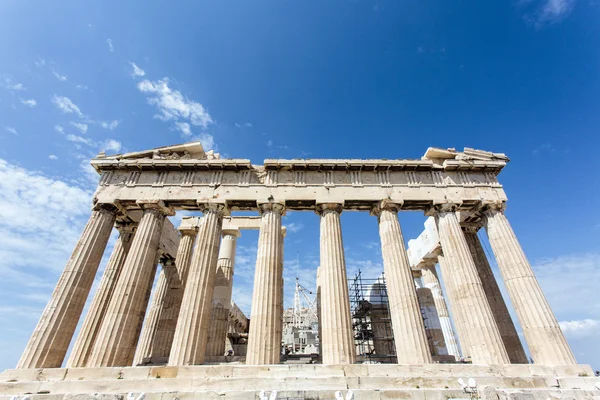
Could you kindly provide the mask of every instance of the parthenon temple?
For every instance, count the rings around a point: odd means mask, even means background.
[[[338,390],[347,398],[366,399],[427,398],[591,398],[600,394],[592,369],[576,360],[505,213],[507,198],[497,176],[510,160],[505,154],[486,151],[429,148],[420,159],[267,159],[259,166],[246,159],[228,159],[205,149],[197,142],[117,155],[100,154],[90,162],[100,176],[89,220],[15,369],[0,373],[0,398],[31,399],[93,398],[200,399],[257,399],[270,393],[280,399],[334,399]],[[347,211],[369,213],[379,232],[392,333],[393,364],[358,363],[340,215]],[[320,225],[320,265],[316,279],[319,322],[319,363],[293,365],[282,361],[283,274],[285,230],[281,218],[289,211],[311,211]],[[232,295],[237,240],[246,228],[259,231],[250,316],[240,311]],[[428,216],[423,233],[406,244],[398,214],[404,212],[421,212]],[[486,236],[523,335],[515,327],[480,239]],[[114,228],[119,233],[95,293],[92,286]],[[176,228],[168,218],[180,211],[202,212],[202,217],[184,216]]]

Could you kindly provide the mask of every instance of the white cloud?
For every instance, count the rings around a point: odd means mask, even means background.
[[[34,63],[37,67],[41,67],[45,65],[46,63],[46,61],[44,59],[40,58],[36,61],[34,61]]]
[[[11,77],[5,76],[0,82],[0,86],[5,88],[9,90],[18,91],[22,91],[27,89],[24,85],[13,80]]]
[[[100,124],[103,128],[111,130],[113,130],[118,126],[120,122],[118,120],[114,120],[112,121],[101,121]]]
[[[235,125],[236,127],[241,128],[251,128],[253,126],[252,123],[248,122],[241,124],[243,123],[237,123],[236,121]]]
[[[30,107],[35,107],[37,105],[37,101],[35,99],[31,99],[23,100],[22,98],[21,103]]]
[[[582,320],[560,321],[559,324],[565,335],[573,337],[584,337],[588,336],[595,335],[600,332],[600,321],[592,319],[584,319]]]
[[[68,80],[67,76],[63,75],[60,74],[55,71],[53,71],[53,75],[60,81],[63,82]]]
[[[269,148],[270,147],[273,146],[273,142],[272,140],[268,140],[266,144]]]
[[[304,226],[302,223],[297,223],[291,222],[293,223],[286,223],[284,224],[288,232],[295,233],[299,232]]]
[[[158,108],[159,114],[155,115],[160,119],[166,121],[171,121],[188,120],[192,125],[206,127],[214,122],[208,112],[203,105],[184,96],[178,90],[174,90],[169,87],[169,81],[167,77],[161,80],[155,81],[144,80],[138,84],[138,89],[149,96],[148,102]]]
[[[78,84],[77,86],[76,84],[76,89],[84,90],[88,90],[88,86],[84,85],[82,85]]]
[[[53,95],[52,100],[51,98],[52,103],[64,113],[75,113],[80,116],[83,116],[78,106],[73,103],[69,98],[62,96]]]
[[[88,138],[86,138],[76,135],[71,134],[67,134],[66,137],[67,140],[72,142],[85,144],[89,146],[94,146],[94,141]]]
[[[57,160],[58,158],[56,155],[52,154],[47,157],[51,160]]]
[[[88,125],[84,123],[72,122],[70,122],[70,126],[71,125],[79,130],[80,132],[84,134],[87,133],[88,127]]]
[[[55,125],[54,129],[58,132],[62,134],[64,134],[64,128],[60,125]]]
[[[114,47],[113,44],[112,39],[108,38],[106,42],[107,42],[109,49],[110,52],[113,52],[114,51]]]
[[[13,134],[18,135],[18,134],[17,130],[13,127],[6,126],[5,129],[7,131]]]
[[[211,134],[205,133],[201,133],[200,135],[196,136],[191,139],[193,141],[200,141],[205,151],[212,150],[217,150],[214,140],[214,138]]]
[[[140,77],[145,75],[145,71],[137,66],[134,62],[130,62],[130,66],[131,65],[133,70],[132,72],[132,76],[136,77]]]
[[[554,23],[562,21],[565,17],[569,15],[573,8],[575,4],[575,0],[547,0],[541,9],[539,20],[541,22],[545,22]]]
[[[189,136],[192,134],[190,124],[185,122],[176,122],[175,125],[178,130],[181,131],[184,136]]]
[[[118,152],[120,151],[122,146],[121,142],[118,141],[113,139],[107,139],[101,146],[101,150]]]

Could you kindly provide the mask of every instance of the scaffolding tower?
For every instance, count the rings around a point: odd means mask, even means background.
[[[397,363],[396,358],[394,341],[390,317],[389,304],[384,273],[378,279],[364,279],[360,270],[355,277],[349,280],[350,305],[353,324],[355,346],[358,362],[375,363]]]

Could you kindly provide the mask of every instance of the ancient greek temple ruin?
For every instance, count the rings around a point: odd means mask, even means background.
[[[112,156],[101,153],[90,162],[100,176],[90,218],[15,369],[0,373],[0,397],[16,395],[48,396],[100,395],[155,399],[198,398],[261,398],[259,393],[279,391],[276,398],[334,398],[336,390],[358,399],[428,398],[589,398],[600,395],[590,366],[578,365],[505,213],[507,198],[497,177],[509,160],[504,154],[471,149],[428,149],[420,159],[267,159],[259,166],[246,159],[228,159],[204,150],[198,142]],[[340,215],[349,211],[369,213],[379,229],[396,364],[357,364]],[[281,365],[283,298],[283,248],[285,233],[281,218],[289,211],[310,211],[320,223],[320,265],[317,276],[320,364]],[[248,319],[237,307],[231,293],[237,240],[244,229],[259,229],[259,234],[251,314]],[[480,241],[486,235],[523,333],[520,339]],[[398,213],[419,212],[429,216],[423,233],[406,246]],[[90,291],[114,228],[119,235],[94,294]],[[185,217],[177,228],[167,219],[180,211],[202,211],[202,217]],[[240,211],[256,213],[253,217],[235,215]],[[436,318],[424,318],[424,309]],[[243,343],[245,355],[235,348]],[[82,313],[89,297],[89,311]]]

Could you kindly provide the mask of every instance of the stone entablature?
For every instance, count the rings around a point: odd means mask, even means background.
[[[451,201],[466,209],[481,202],[502,202],[507,199],[496,177],[509,160],[505,155],[466,149],[462,152],[430,148],[421,160],[298,159],[294,160],[266,159],[263,165],[254,165],[247,159],[171,159],[133,158],[127,154],[109,157],[97,157],[91,163],[102,176],[95,197],[96,201],[103,203],[121,202],[128,209],[135,209],[135,198],[159,198],[168,202],[172,208],[195,209],[197,200],[210,199],[226,202],[231,209],[250,210],[258,208],[255,201],[272,197],[277,201],[284,202],[288,209],[300,210],[314,208],[317,203],[335,202],[344,204],[346,209],[369,210],[374,202],[384,199],[400,200],[406,210],[424,210],[431,206],[432,201]]]

